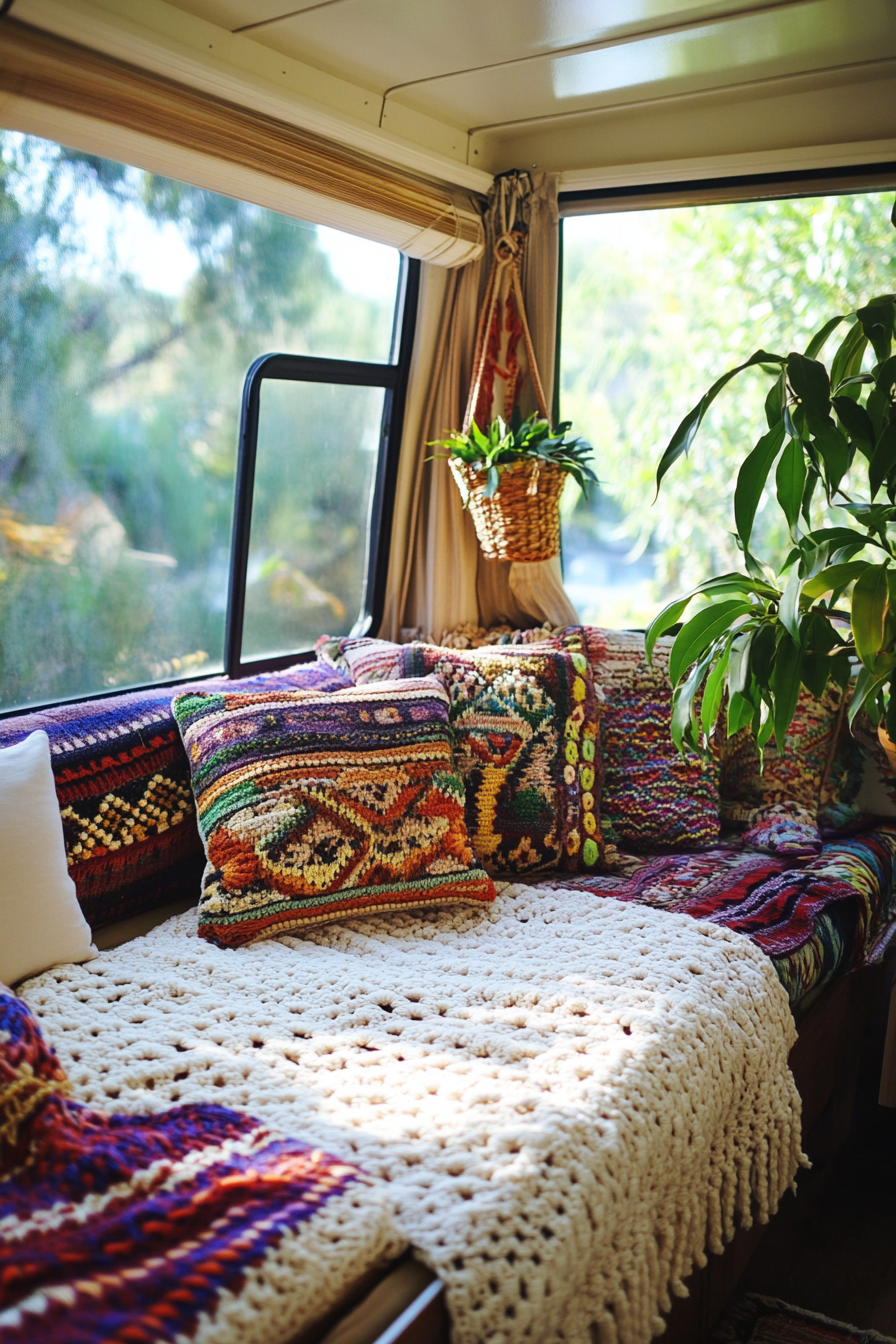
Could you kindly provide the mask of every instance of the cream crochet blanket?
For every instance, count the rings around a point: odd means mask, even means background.
[[[235,951],[219,950],[197,938],[195,911],[172,919],[150,934],[85,964],[62,967],[27,982],[22,995],[38,1012],[82,1101],[131,1113],[204,1098],[251,1112],[268,1123],[356,1160],[388,1183],[399,1227],[446,1284],[455,1344],[544,1342],[647,1344],[687,1273],[755,1214],[766,1220],[791,1182],[799,1160],[799,1100],[786,1060],[796,1035],[787,1000],[770,962],[746,938],[712,925],[574,890],[509,885],[488,910],[463,907],[358,919]]]

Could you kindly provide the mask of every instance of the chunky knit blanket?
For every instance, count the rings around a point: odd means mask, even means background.
[[[455,1344],[489,1341],[646,1344],[688,1272],[754,1216],[766,1220],[791,1182],[799,1160],[799,1101],[786,1060],[796,1034],[786,998],[770,962],[748,939],[711,924],[578,891],[509,885],[488,909],[460,907],[360,919],[233,951],[197,939],[195,913],[177,917],[145,937],[83,965],[58,968],[23,985],[81,1100],[130,1113],[211,1098],[345,1157],[386,1180],[399,1227],[446,1284]]]

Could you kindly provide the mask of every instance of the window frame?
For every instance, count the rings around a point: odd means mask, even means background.
[[[361,608],[351,633],[360,636],[379,626],[384,610],[395,493],[411,359],[415,337],[421,263],[402,254],[392,337],[392,358],[388,364],[273,353],[259,357],[250,367],[244,384],[237,459],[224,648],[224,673],[232,679],[282,668],[315,658],[313,649],[243,660],[242,647],[261,391],[265,379],[319,384],[383,388],[385,393],[378,451],[368,519],[368,540]]]
[[[560,422],[564,269],[564,222],[566,218],[600,214],[656,210],[688,206],[848,195],[896,190],[896,160],[844,166],[726,176],[678,181],[667,181],[563,191],[558,192],[559,235],[558,242],[556,326],[552,414],[555,424]],[[681,623],[671,626],[668,633],[676,634]],[[896,228],[896,206],[895,202],[891,219]],[[561,565],[563,556],[563,531],[561,525]]]

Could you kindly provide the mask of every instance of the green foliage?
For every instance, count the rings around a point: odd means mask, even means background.
[[[0,705],[7,707],[166,678],[221,665],[236,450],[242,386],[247,368],[259,355],[276,350],[378,360],[389,348],[394,305],[348,294],[335,278],[314,229],[252,206],[33,138],[0,134]],[[341,458],[321,452],[313,404],[294,409],[288,440],[287,489],[258,489],[252,536],[267,540],[255,555],[249,610],[265,610],[277,648],[310,645],[323,626],[347,633],[357,609],[363,570],[371,454],[365,417],[340,410]],[[118,255],[132,229],[140,240],[167,237],[187,263],[181,283],[131,266]]]
[[[700,451],[681,458],[664,480],[660,501],[652,508],[658,459],[680,421],[722,371],[741,363],[751,350],[806,352],[828,314],[846,314],[860,296],[896,291],[896,256],[888,217],[893,194],[863,193],[858,195],[681,208],[564,221],[561,389],[562,411],[594,445],[601,490],[589,501],[580,500],[564,521],[564,553],[610,552],[627,571],[644,574],[627,588],[596,590],[587,617],[599,624],[643,625],[668,598],[697,586],[706,576],[745,567],[731,521],[731,492],[763,420],[767,431],[782,421],[783,389],[758,365],[744,371],[708,408],[699,431]],[[752,548],[781,566],[790,548],[788,526],[775,497],[774,468],[756,504]],[[814,528],[851,521],[817,489],[805,502]],[[834,382],[863,371],[858,366],[842,371],[828,365]],[[849,326],[845,321],[828,339],[832,351]],[[841,397],[856,401],[858,388],[844,387]],[[576,584],[589,577],[581,568],[573,576]]]
[[[572,422],[562,422],[553,432],[549,423],[534,412],[524,420],[515,420],[508,424],[500,417],[496,418],[485,433],[472,421],[468,435],[456,430],[445,439],[431,442],[426,446],[447,448],[450,456],[457,457],[487,477],[484,496],[491,497],[499,490],[501,472],[505,467],[521,461],[534,459],[557,466],[569,473],[583,493],[598,479],[586,460],[593,455],[592,445],[580,437],[566,438]]]
[[[766,400],[780,418],[747,455],[739,471],[734,502],[737,543],[743,553],[746,573],[722,575],[670,604],[654,619],[646,641],[651,652],[658,636],[680,620],[695,597],[706,601],[679,629],[670,655],[670,675],[676,687],[673,735],[680,748],[699,746],[711,727],[698,709],[703,682],[712,676],[711,703],[718,705],[720,688],[727,686],[729,735],[748,722],[761,745],[771,731],[782,744],[792,719],[801,683],[818,696],[830,680],[846,687],[854,663],[860,670],[850,708],[850,722],[864,706],[875,722],[896,717],[896,494],[896,363],[891,355],[896,326],[896,294],[883,294],[853,313],[830,319],[801,352],[776,357],[761,351],[717,381],[683,421],[659,462],[656,488],[695,436],[708,404],[731,378],[758,363],[785,396]],[[777,456],[776,496],[792,544],[779,576],[754,554],[754,516]],[[817,486],[830,507],[841,506],[853,520],[851,527],[814,526],[806,503]],[[818,357],[837,326],[850,322],[828,369]],[[844,600],[849,606],[848,620],[837,606]],[[866,349],[873,363],[863,372]],[[887,502],[874,502],[882,490]]]

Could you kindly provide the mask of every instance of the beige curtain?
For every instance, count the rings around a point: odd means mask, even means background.
[[[0,27],[0,126],[54,139],[64,144],[243,199],[311,223],[328,224],[396,247],[408,254],[447,268],[482,255],[483,227],[478,202],[458,190],[404,172],[276,118],[195,89],[7,16]]]
[[[524,627],[546,620],[555,625],[576,623],[578,617],[563,589],[559,557],[535,565],[483,560],[472,524],[444,460],[425,461],[434,452],[424,444],[461,426],[469,392],[477,326],[494,243],[493,230],[487,226],[486,257],[447,274],[440,294],[425,265],[417,350],[410,385],[418,391],[406,414],[390,562],[390,596],[380,633],[391,639],[422,637],[436,640],[459,625]],[[559,259],[558,175],[533,172],[528,200],[528,240],[520,276],[536,355],[548,405],[552,405]],[[519,402],[524,415],[536,408],[530,380],[526,379]]]

